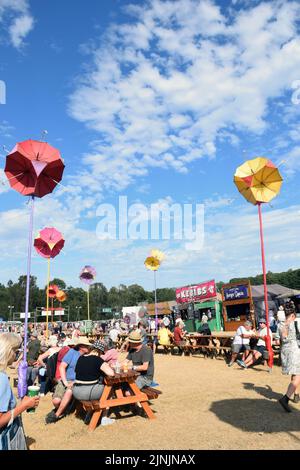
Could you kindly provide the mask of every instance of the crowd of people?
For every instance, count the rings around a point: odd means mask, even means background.
[[[71,410],[75,400],[98,400],[104,391],[104,376],[114,376],[122,367],[127,370],[133,369],[139,373],[135,384],[141,389],[154,383],[154,358],[152,349],[148,347],[145,339],[147,332],[147,327],[141,322],[129,329],[123,323],[113,322],[105,325],[107,332],[105,339],[95,339],[104,326],[96,325],[90,337],[86,336],[80,328],[80,324],[68,325],[52,325],[47,336],[44,324],[33,325],[29,323],[28,340],[26,358],[28,366],[27,371],[27,386],[38,385],[40,398],[51,391],[53,409],[46,415],[45,420],[46,424],[54,423],[66,416]],[[24,330],[17,327],[14,332],[1,332],[0,340],[0,434],[12,420],[16,418],[26,409],[38,406],[39,398],[25,397],[17,406],[7,374],[7,368],[17,369],[24,357],[22,346],[24,335]],[[128,335],[126,359],[119,363],[120,351],[116,349],[119,336],[122,331]],[[104,412],[101,421],[101,425],[113,424],[114,420]],[[90,417],[88,413],[84,421],[88,422]],[[125,394],[130,392],[126,389]]]
[[[300,385],[300,329],[298,325],[297,316],[295,306],[292,301],[287,301],[284,306],[280,306],[276,316],[271,315],[268,329],[266,319],[262,318],[259,321],[259,328],[257,332],[253,327],[251,321],[247,321],[241,326],[237,330],[232,343],[232,352],[230,361],[227,366],[232,367],[235,362],[244,369],[248,369],[262,359],[267,360],[269,356],[267,344],[267,338],[269,335],[269,345],[275,344],[280,346],[280,353],[282,373],[291,377],[286,393],[279,399],[279,403],[286,412],[290,413],[292,410],[289,404],[291,398],[297,404],[300,400],[300,396],[297,390]],[[238,359],[240,353],[242,357]]]
[[[104,390],[104,377],[114,376],[123,364],[125,370],[132,369],[140,373],[135,382],[139,389],[155,384],[154,379],[154,353],[157,345],[167,346],[172,342],[182,351],[186,343],[186,333],[184,321],[179,317],[174,321],[166,315],[157,326],[153,320],[140,319],[139,323],[130,326],[125,321],[96,322],[89,336],[80,323],[64,324],[50,324],[49,332],[44,324],[29,324],[26,358],[28,366],[27,371],[27,386],[38,385],[40,392],[39,397],[25,397],[17,404],[13,394],[7,372],[8,368],[17,368],[24,358],[22,344],[24,337],[24,327],[20,325],[10,325],[9,332],[2,330],[0,336],[0,435],[12,421],[20,417],[26,409],[37,407],[40,398],[51,391],[53,408],[45,417],[46,424],[52,424],[64,418],[72,409],[75,400],[99,400]],[[286,392],[278,401],[286,412],[292,412],[289,402],[294,394],[294,401],[299,401],[297,390],[300,384],[300,334],[293,302],[289,302],[276,313],[276,330],[267,327],[266,319],[261,318],[258,323],[259,329],[255,330],[251,322],[247,320],[237,330],[232,343],[232,353],[228,366],[232,367],[235,362],[244,369],[248,369],[262,359],[266,360],[268,357],[267,336],[270,344],[275,342],[281,346],[282,374],[290,375],[291,380]],[[203,315],[198,332],[204,335],[211,335],[207,316]],[[103,413],[100,425],[109,425],[115,422],[107,413]],[[148,344],[150,334],[155,332],[151,348]],[[120,353],[126,352],[126,359],[121,362]],[[84,421],[89,422],[90,417],[88,412]],[[119,345],[122,336],[127,338]]]

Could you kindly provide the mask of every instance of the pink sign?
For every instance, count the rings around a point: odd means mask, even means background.
[[[176,299],[177,303],[185,303],[201,301],[207,299],[211,298],[216,296],[216,289],[215,280],[204,282],[199,284],[183,287],[176,289]]]

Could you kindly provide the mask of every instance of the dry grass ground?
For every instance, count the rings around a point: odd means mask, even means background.
[[[55,424],[45,425],[44,417],[51,408],[51,400],[49,395],[40,399],[40,405],[35,414],[23,414],[26,434],[30,437],[30,449],[105,449],[109,450],[120,449],[160,449],[300,449],[300,405],[292,405],[293,413],[285,413],[276,401],[286,389],[289,378],[281,375],[281,369],[276,365],[270,375],[263,366],[258,366],[254,369],[242,370],[236,365],[229,369],[222,358],[214,359],[195,357],[168,356],[157,354],[155,358],[155,378],[163,392],[159,399],[152,401],[152,408],[156,414],[156,420],[150,421],[139,416],[122,413],[122,418],[117,420],[113,425],[104,427],[99,426],[94,432],[89,432],[86,425],[72,414]]]

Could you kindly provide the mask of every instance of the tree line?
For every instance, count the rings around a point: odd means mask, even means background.
[[[94,283],[90,288],[90,313],[92,319],[97,319],[112,318],[112,313],[103,314],[103,309],[110,308],[115,312],[121,312],[122,307],[137,305],[142,302],[149,303],[154,303],[154,292],[145,290],[142,286],[135,284],[128,286],[122,284],[117,287],[106,288],[103,283]],[[25,304],[26,276],[19,276],[18,282],[8,281],[7,285],[0,284],[0,316],[6,320],[15,312],[24,312]],[[56,284],[60,289],[65,291],[67,295],[67,300],[60,306],[68,307],[70,314],[70,320],[82,319],[87,318],[87,294],[85,289],[69,286],[62,280],[56,278],[51,281],[51,284]],[[267,284],[279,284],[294,289],[300,289],[300,269],[293,270],[289,269],[288,271],[279,273],[267,272]],[[36,308],[42,307],[46,307],[46,286],[43,290],[37,286],[37,278],[31,275],[30,282],[30,300],[29,311],[34,312]],[[176,288],[161,288],[157,290],[157,298],[158,302],[169,301],[175,300],[175,294]],[[264,277],[260,274],[256,276],[245,278],[233,278],[228,282],[239,282],[249,279],[252,285],[261,285]],[[217,290],[220,291],[224,282],[221,281],[217,283]],[[59,302],[55,300],[53,306],[60,307]],[[8,306],[15,307],[9,310]]]
[[[154,292],[145,290],[142,286],[135,284],[128,286],[122,284],[117,287],[106,288],[103,283],[98,282],[90,286],[90,315],[92,319],[97,319],[112,318],[112,314],[108,313],[103,313],[103,309],[108,308],[112,308],[112,313],[121,312],[122,307],[139,305],[138,304],[143,302],[150,303],[154,303]],[[25,306],[26,276],[20,276],[18,282],[8,281],[7,285],[0,284],[0,316],[5,320],[12,319],[14,312],[24,312]],[[53,307],[68,307],[70,320],[87,319],[87,291],[82,288],[67,286],[65,282],[61,279],[55,278],[49,282],[56,285],[67,294],[67,300],[61,304],[55,299],[53,303]],[[46,307],[46,286],[43,290],[37,286],[37,278],[34,276],[30,276],[30,298],[29,311],[34,312],[37,308]],[[157,290],[157,298],[159,302],[166,301],[175,300],[175,288],[161,288]],[[51,308],[51,298],[49,306]]]

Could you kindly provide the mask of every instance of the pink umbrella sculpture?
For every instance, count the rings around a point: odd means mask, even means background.
[[[18,394],[21,399],[26,395],[27,389],[27,383],[26,379],[27,369],[28,317],[29,305],[29,294],[31,265],[32,243],[33,223],[34,201],[35,197],[41,198],[46,195],[52,193],[57,184],[61,181],[65,167],[59,151],[46,142],[36,141],[30,139],[16,144],[14,148],[6,157],[6,163],[4,171],[11,187],[24,196],[29,196],[31,200],[28,244],[27,273],[25,311],[25,333],[24,340],[23,359],[19,366],[18,375]]]
[[[49,285],[50,279],[50,259],[56,257],[60,252],[64,246],[65,241],[61,233],[56,229],[47,227],[39,232],[38,238],[37,236],[34,241],[34,246],[38,254],[48,260],[47,288],[46,303],[46,336],[48,340],[48,325],[49,303],[49,297],[55,297],[57,291],[55,291],[53,296],[49,295],[49,291],[50,287]],[[53,302],[52,304],[52,312],[53,310]]]
[[[88,316],[88,320],[90,319],[90,315],[89,296],[89,288],[90,286],[93,282],[97,274],[95,269],[91,266],[87,265],[81,271],[79,277],[82,282],[86,284],[87,284],[87,304]]]

